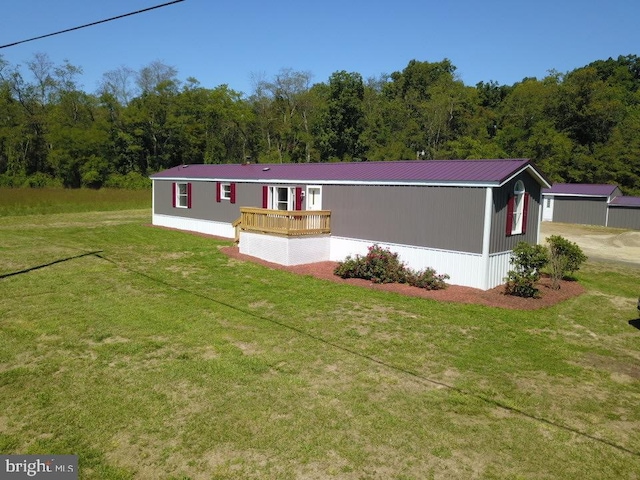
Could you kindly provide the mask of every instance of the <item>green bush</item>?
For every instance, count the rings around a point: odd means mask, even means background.
[[[343,262],[339,262],[334,270],[334,274],[344,279],[349,278],[364,278],[364,274],[365,266],[364,257],[357,255],[354,257],[348,255]]]
[[[414,271],[408,268],[399,259],[398,254],[374,244],[368,248],[368,252],[366,256],[357,255],[353,257],[349,256],[343,262],[339,262],[333,273],[343,278],[360,278],[372,281],[374,283],[405,283],[429,290],[433,290],[446,288],[445,280],[449,279],[448,275],[437,275],[434,269],[428,268],[423,271]]]
[[[125,175],[113,173],[108,176],[103,186],[109,188],[136,190],[148,189],[151,188],[151,181],[148,177],[136,172],[131,171]]]
[[[450,278],[448,274],[437,274],[435,270],[431,268],[428,268],[423,271],[415,272],[410,271],[407,277],[407,283],[413,286],[429,290],[434,290],[445,289],[447,286],[446,281]]]
[[[526,298],[537,297],[539,293],[539,289],[535,286],[540,277],[541,270],[548,262],[548,253],[546,248],[541,245],[532,245],[525,242],[520,242],[514,247],[510,261],[513,267],[508,273],[506,278],[505,293]]]
[[[37,188],[58,187],[62,186],[60,180],[43,173],[38,172],[26,177],[26,178],[21,186],[24,188]]]
[[[26,180],[26,176],[21,174],[17,175],[9,174],[10,173],[0,174],[0,187],[11,188],[15,188],[22,187]]]
[[[560,289],[560,280],[577,271],[587,258],[577,244],[557,235],[554,235],[547,238],[549,257],[548,269],[552,280],[552,289]]]
[[[361,278],[372,281],[374,283],[404,283],[406,275],[406,270],[404,264],[398,259],[398,254],[390,251],[375,244],[369,247],[367,255],[363,257],[358,255],[353,258],[348,256],[346,261],[338,265],[334,271],[335,274],[345,278]]]

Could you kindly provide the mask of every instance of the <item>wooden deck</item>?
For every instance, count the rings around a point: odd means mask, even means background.
[[[236,230],[236,241],[239,240],[239,231],[289,236],[303,236],[325,234],[331,234],[330,218],[332,213],[328,210],[306,211],[275,210],[247,207],[240,207],[241,216],[232,224]]]

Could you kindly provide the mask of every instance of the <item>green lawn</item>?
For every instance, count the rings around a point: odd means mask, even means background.
[[[96,211],[106,211],[147,208],[151,208],[151,190],[98,189],[28,188],[0,188],[0,216],[62,213]]]
[[[436,302],[302,277],[227,258],[218,247],[229,244],[186,233],[150,227],[149,209],[6,216],[0,217],[0,357],[0,454],[79,454],[81,479],[426,479],[430,478],[603,479],[640,478],[640,332],[635,321],[640,270],[590,262],[578,275],[588,293],[552,308],[525,312]]]

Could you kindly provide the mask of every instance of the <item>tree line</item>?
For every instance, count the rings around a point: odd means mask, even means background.
[[[46,54],[37,54],[23,66],[11,65],[0,56],[0,186],[59,185],[67,187],[132,187],[147,184],[147,175],[175,165],[194,163],[370,161],[420,159],[531,158],[553,182],[616,183],[627,194],[640,194],[640,58],[634,55],[598,60],[567,73],[550,71],[544,79],[528,78],[509,86],[490,81],[467,86],[456,76],[456,68],[447,58],[439,62],[410,61],[403,70],[366,79],[356,72],[337,71],[325,82],[313,83],[311,72],[283,69],[271,78],[253,78],[253,91],[247,96],[224,85],[205,89],[193,76],[181,81],[175,68],[155,61],[137,71],[124,67],[104,73],[99,88],[91,94],[79,87],[82,69],[67,62],[56,66]]]

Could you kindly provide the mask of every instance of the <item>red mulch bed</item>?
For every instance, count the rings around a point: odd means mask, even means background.
[[[337,262],[323,262],[293,266],[284,266],[264,261],[260,259],[239,253],[238,247],[221,247],[222,252],[229,256],[237,259],[261,264],[274,269],[283,270],[303,275],[309,275],[334,282],[361,286],[367,288],[392,292],[410,296],[425,298],[448,302],[453,302],[484,305],[509,309],[526,310],[532,310],[550,306],[584,293],[585,289],[578,282],[562,281],[560,290],[552,290],[550,279],[543,277],[540,282],[539,286],[541,298],[532,299],[523,298],[504,294],[504,285],[485,291],[469,287],[451,285],[443,290],[429,291],[404,284],[374,284],[369,281],[360,279],[343,279],[333,274]]]

